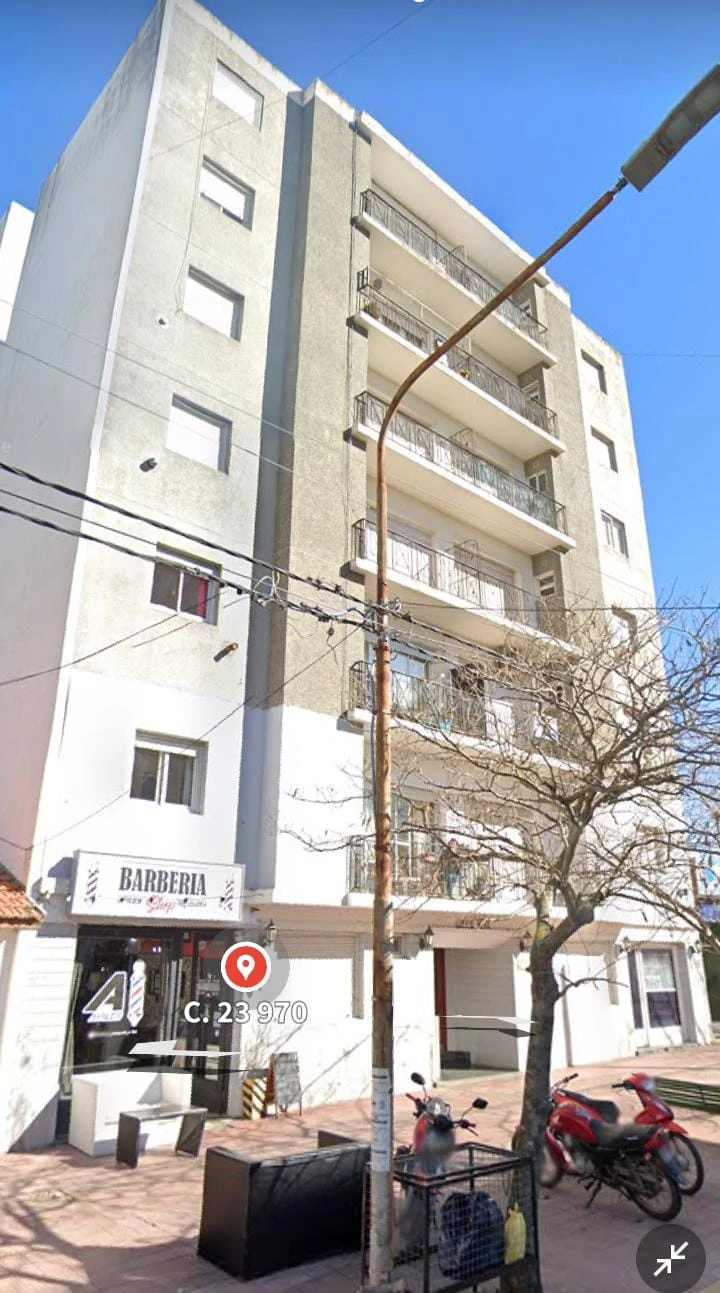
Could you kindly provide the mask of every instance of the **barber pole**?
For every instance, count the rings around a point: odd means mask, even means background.
[[[131,1028],[136,1028],[143,1016],[144,1010],[146,983],[146,969],[145,962],[141,960],[136,960],[133,965],[129,985],[129,1002],[127,1010],[127,1018]]]

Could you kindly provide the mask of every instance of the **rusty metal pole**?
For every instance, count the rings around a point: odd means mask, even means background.
[[[375,858],[373,932],[372,1103],[372,1137],[371,1160],[369,1286],[365,1287],[379,1292],[393,1287],[393,1191],[392,1168],[393,1126],[393,946],[394,927],[392,887],[391,766],[391,660],[387,587],[387,557],[388,535],[386,461],[385,447],[388,428],[402,400],[420,376],[479,325],[602,212],[629,182],[622,177],[615,186],[598,199],[572,226],[409,374],[394,394],[383,419],[377,443],[377,575],[376,584],[377,626],[375,680]]]

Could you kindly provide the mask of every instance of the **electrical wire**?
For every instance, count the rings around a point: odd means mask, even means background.
[[[0,460],[0,470],[17,477],[119,515],[127,519],[132,520],[229,556],[266,569],[274,575],[279,575],[311,586],[317,590],[343,597],[346,601],[365,606],[365,599],[346,592],[340,585],[309,576],[297,575],[283,568],[201,536],[136,512],[118,505],[107,502],[85,492],[38,475],[26,469],[16,467]],[[137,535],[141,542],[150,543],[149,539]],[[25,500],[39,503],[43,506],[40,500]]]
[[[219,575],[213,577],[216,587],[232,589],[241,594],[246,594],[260,606],[272,601],[286,609],[291,609],[312,615],[324,623],[334,622],[351,624],[357,627],[358,621],[347,618],[352,614],[361,614],[360,607],[338,612],[320,604],[311,607],[308,603],[281,599],[274,587],[262,594],[252,586],[247,586]],[[0,514],[8,515],[45,529],[74,538],[80,538],[153,565],[157,563],[156,555],[141,553],[110,540],[78,530],[71,530],[43,517],[31,516],[0,503]],[[189,566],[162,557],[162,564],[186,574]],[[367,609],[362,617],[364,623],[368,614]]]
[[[12,346],[5,347],[35,362],[49,367],[104,393],[110,394],[112,398],[117,399],[163,420],[167,421],[167,415],[159,412],[126,397],[112,392],[59,366]],[[288,471],[297,480],[305,480],[312,484],[318,483],[313,479],[297,473],[295,469],[250,449],[233,440],[232,444],[244,452],[280,470]],[[622,608],[629,610],[698,609],[712,609],[699,604],[692,606],[686,606],[682,603],[677,603],[674,607],[671,603],[663,604],[655,602],[646,604],[627,605]],[[261,416],[253,414],[246,410],[242,410],[245,415],[258,422],[290,435],[294,434],[287,428],[271,422]],[[156,369],[125,356],[120,352],[115,352],[122,358],[126,358],[128,362],[137,364],[141,367],[155,373],[172,379],[172,375],[160,369]],[[437,505],[437,498],[431,491],[415,488],[413,493],[420,496]],[[597,603],[588,605],[582,608],[586,610],[611,611],[615,609],[617,604],[604,605]],[[589,563],[581,561],[574,555],[573,560],[575,567],[585,569],[593,573],[597,573],[597,568]],[[638,588],[637,584],[614,576],[618,582],[623,584],[637,594]],[[318,437],[307,436],[308,440],[321,444],[325,449],[328,443]],[[543,608],[550,613],[564,614],[562,608]],[[311,577],[289,576],[294,578],[303,579],[312,584],[314,582]],[[420,606],[425,604],[420,602],[406,602],[407,606]],[[211,546],[210,541],[196,537],[196,541]],[[342,595],[352,600],[352,595],[343,590]],[[161,528],[172,529],[168,525]],[[251,560],[247,556],[240,559]],[[325,591],[332,591],[328,586]],[[62,325],[51,325],[59,327]],[[221,548],[224,552],[228,550]]]
[[[187,738],[202,742],[222,725],[250,705],[260,708],[291,683],[321,662],[347,641],[352,634],[360,629],[361,625],[352,625],[348,632],[340,642],[332,644],[324,651],[259,699],[247,697],[197,738]],[[26,852],[46,845],[54,840],[75,830],[130,795],[131,786],[90,813],[40,840],[27,845],[22,845],[6,837],[0,835],[2,842],[21,852]]]
[[[377,44],[401,26],[415,18],[423,9],[427,12],[438,0],[424,0],[423,7],[414,9],[369,40],[314,79],[321,82],[338,70],[373,46]],[[209,130],[197,132],[183,140],[159,150],[152,157],[160,157],[198,140],[204,140],[211,135],[241,120],[237,114],[233,113],[232,117]],[[285,94],[267,100],[263,95],[263,120],[268,111],[281,104],[287,104],[289,95]],[[267,178],[272,188],[280,188]],[[292,93],[296,93],[303,88],[299,86]]]

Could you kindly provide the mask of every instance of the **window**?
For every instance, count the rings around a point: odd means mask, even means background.
[[[612,631],[615,642],[619,645],[630,644],[635,640],[637,633],[637,621],[634,615],[614,606],[612,612]]]
[[[607,387],[605,369],[601,363],[583,351],[581,351],[581,356],[586,366],[585,370],[591,378],[592,382],[602,393],[607,393]]]
[[[231,338],[237,340],[240,336],[243,308],[243,297],[191,267],[188,271],[184,302],[184,311],[196,319]]]
[[[212,624],[217,624],[219,567],[196,561],[190,556],[158,545],[158,559],[155,564],[150,599],[152,603],[196,617]],[[172,565],[161,560],[164,555]],[[185,565],[187,569],[178,569],[179,564]]]
[[[252,223],[254,192],[214,163],[204,157],[201,169],[199,193],[218,206],[222,212],[243,225],[250,227]]]
[[[214,97],[229,107],[240,117],[259,129],[262,123],[263,103],[263,96],[238,75],[220,61],[216,65],[212,92]]]
[[[527,478],[527,484],[533,491],[545,495],[549,494],[548,485],[548,475],[546,471],[542,471],[534,474]]]
[[[186,807],[194,812],[202,813],[205,775],[206,747],[199,743],[183,743],[169,737],[152,735],[139,732],[136,737],[130,793],[130,797],[158,804],[169,804]]]
[[[231,436],[231,423],[178,397],[173,397],[166,441],[167,447],[172,451],[217,470],[227,472],[229,464],[229,452]]]
[[[627,557],[628,551],[626,528],[624,523],[603,510],[601,514],[605,544]]]
[[[595,429],[591,429],[591,436],[593,453],[596,462],[603,467],[610,468],[613,472],[618,472],[617,460],[614,442]]]

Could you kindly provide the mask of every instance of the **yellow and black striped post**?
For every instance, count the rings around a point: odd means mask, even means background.
[[[266,1102],[267,1076],[260,1077],[246,1077],[243,1082],[243,1118],[256,1120],[262,1118],[265,1112]]]

